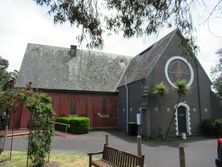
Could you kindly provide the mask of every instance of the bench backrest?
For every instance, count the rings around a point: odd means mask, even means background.
[[[138,156],[140,155],[135,155],[113,148],[106,145],[104,145],[104,150],[102,159],[103,159],[117,166],[118,167],[143,167],[144,161],[144,155]]]

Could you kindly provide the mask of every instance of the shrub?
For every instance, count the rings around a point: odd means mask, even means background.
[[[222,135],[222,119],[220,118],[216,118],[218,119],[210,119],[204,120],[201,124],[201,130],[203,134],[203,135],[217,137],[221,137]]]
[[[89,118],[87,117],[60,117],[56,119],[56,122],[65,123],[65,124],[69,124],[70,126],[71,127],[67,128],[67,132],[77,134],[84,134],[89,132],[90,122]],[[62,125],[56,124],[55,127],[56,130],[65,131],[66,129],[66,127]]]

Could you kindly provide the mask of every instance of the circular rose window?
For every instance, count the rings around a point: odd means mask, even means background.
[[[184,58],[179,56],[173,56],[175,57],[171,57],[167,62],[165,66],[165,73],[167,80],[171,86],[177,88],[175,84],[176,81],[179,80],[187,80],[188,84],[188,86],[192,86],[191,85],[193,81],[194,76],[192,67],[188,61]]]

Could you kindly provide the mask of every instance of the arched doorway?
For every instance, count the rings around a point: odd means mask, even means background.
[[[177,112],[178,125],[178,129],[179,133],[185,133],[187,132],[187,128],[186,123],[187,123],[186,108],[183,106],[179,106],[177,109],[178,114]]]
[[[189,111],[190,109],[188,105],[186,103],[182,102],[178,104],[177,107],[175,114],[176,135],[181,135],[182,133],[186,133],[187,135],[191,135],[191,126],[190,115]]]

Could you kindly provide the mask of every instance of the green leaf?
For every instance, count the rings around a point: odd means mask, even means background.
[[[175,83],[175,84],[177,88],[178,94],[179,96],[186,95],[186,94],[188,90],[187,83],[188,83],[187,80],[183,79],[181,80],[177,80]]]
[[[155,85],[153,92],[155,94],[163,96],[167,94],[167,89],[168,89],[166,84],[162,81],[160,83]]]

